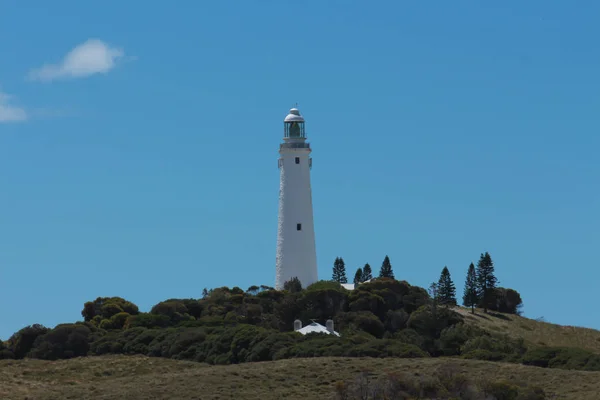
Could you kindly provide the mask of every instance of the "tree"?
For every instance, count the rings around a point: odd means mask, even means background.
[[[447,266],[446,265],[443,269],[437,285],[438,291],[438,300],[440,304],[445,305],[457,305],[456,296],[456,289]]]
[[[359,267],[356,272],[355,274],[354,281],[353,280],[354,285],[357,285],[362,282],[363,272],[362,268]]]
[[[519,315],[521,315],[522,311],[523,303],[522,299],[520,295],[516,290],[508,288],[496,287],[494,291],[494,295],[493,302],[487,305],[490,310]]]
[[[121,312],[125,312],[131,315],[135,315],[139,313],[138,307],[134,304],[120,297],[97,297],[94,301],[86,302],[82,311],[81,314],[86,322],[96,319],[97,320],[108,319],[112,317],[112,316]]]
[[[300,281],[298,277],[294,277],[289,280],[285,282],[284,283],[284,290],[286,290],[292,293],[300,292],[302,290],[302,286]]]
[[[428,290],[430,297],[431,295],[432,301],[432,313],[434,317],[436,316],[437,308],[438,303],[439,305],[439,286],[436,282],[432,282],[429,287]]]
[[[497,282],[497,279],[494,274],[494,267],[492,259],[488,252],[481,255],[477,265],[477,283],[478,295],[485,312],[487,313],[489,305],[494,301],[495,290]]]
[[[347,283],[347,280],[345,268],[345,264],[342,257],[336,257],[333,268],[332,280],[333,280],[340,283]]]
[[[81,324],[62,324],[42,335],[37,338],[31,351],[28,357],[49,360],[65,359],[86,356],[90,347],[90,339],[91,331],[89,327]]]
[[[36,339],[50,331],[50,329],[40,324],[34,324],[21,329],[12,335],[8,340],[8,347],[14,355],[14,358],[21,359],[27,356],[27,355],[33,347]]]
[[[388,256],[386,254],[384,261],[383,261],[379,276],[381,278],[385,277],[394,279],[394,275],[390,261]]]
[[[474,313],[474,309],[477,305],[479,301],[479,297],[477,287],[477,276],[474,264],[470,263],[465,283],[463,298],[463,305],[466,307],[471,307],[473,315]]]
[[[247,293],[251,295],[255,295],[260,291],[260,287],[256,285],[253,285],[249,287],[246,292]]]
[[[363,273],[361,280],[362,282],[366,282],[372,279],[373,278],[372,274],[372,270],[369,264],[367,263],[366,263],[362,270],[362,275]]]

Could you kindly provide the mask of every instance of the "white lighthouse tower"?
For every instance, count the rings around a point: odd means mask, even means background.
[[[280,174],[278,229],[276,260],[276,289],[283,290],[284,283],[292,278],[297,277],[304,288],[318,280],[315,243],[310,175],[312,160],[309,156],[311,152],[310,144],[306,141],[305,122],[298,109],[292,108],[284,120],[284,138],[279,150],[280,156],[278,163]]]

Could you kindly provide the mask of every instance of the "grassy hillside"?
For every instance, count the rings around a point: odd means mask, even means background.
[[[102,356],[52,362],[39,360],[0,360],[0,399],[122,399],[231,399],[333,399],[335,381],[353,379],[357,374],[366,369],[378,375],[393,371],[404,372],[414,375],[428,375],[443,365],[452,365],[476,381],[480,378],[492,376],[496,379],[534,383],[559,399],[596,400],[600,391],[600,372],[587,372],[537,368],[518,365],[470,360],[450,359],[382,359],[360,358],[324,358],[296,359],[225,366],[208,366],[204,364],[140,356]]]
[[[575,347],[585,349],[600,354],[600,331],[587,328],[569,326],[565,326],[524,318],[516,315],[493,312],[486,314],[481,309],[476,309],[476,314],[472,315],[471,310],[461,307],[457,307],[453,309],[465,317],[465,322],[478,325],[478,326],[491,332],[503,333],[513,337],[522,337],[527,342],[534,345]]]
[[[62,324],[52,329],[37,325],[22,329],[5,343],[0,343],[0,362],[0,399],[126,398],[225,399],[332,398],[335,388],[355,390],[357,379],[366,379],[360,371],[369,370],[379,389],[401,387],[415,395],[426,387],[439,396],[460,393],[456,385],[474,391],[535,392],[533,385],[560,396],[550,398],[597,399],[600,392],[600,331],[552,324],[496,312],[471,314],[469,309],[454,307],[458,315],[444,307],[435,308],[425,290],[402,281],[380,279],[361,286],[351,293],[330,282],[320,282],[300,292],[280,292],[268,289],[217,288],[201,299],[169,299],[154,306],[150,312],[140,312],[135,304],[121,298],[101,298],[85,303],[82,314],[87,322]],[[324,335],[303,336],[289,331],[295,318],[322,320],[334,317],[341,338]],[[528,387],[514,387],[519,381]],[[90,357],[61,360],[86,355]],[[438,372],[443,367],[453,371]]]

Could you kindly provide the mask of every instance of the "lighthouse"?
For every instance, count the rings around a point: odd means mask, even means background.
[[[284,142],[280,144],[278,165],[280,172],[279,204],[276,261],[276,289],[282,290],[285,282],[295,277],[299,279],[304,288],[318,280],[312,200],[310,177],[312,162],[310,145],[306,140],[305,121],[297,108],[292,108],[284,120]]]

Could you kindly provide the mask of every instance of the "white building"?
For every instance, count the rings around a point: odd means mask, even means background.
[[[313,215],[310,175],[312,160],[309,156],[311,152],[310,144],[306,141],[305,122],[298,109],[292,108],[284,120],[284,137],[279,150],[280,157],[278,163],[280,174],[278,229],[276,259],[276,289],[283,290],[284,283],[294,277],[299,279],[304,288],[318,280]]]
[[[321,325],[313,320],[309,325],[302,327],[302,323],[299,319],[294,321],[294,331],[305,335],[309,333],[320,333],[331,334],[340,337],[340,334],[334,330],[334,323],[331,319],[326,321],[326,326]]]
[[[341,285],[344,289],[349,290],[353,290],[358,286],[353,283],[345,283],[347,284],[342,283]],[[360,283],[367,283],[371,281],[372,280],[369,280],[365,281]]]

